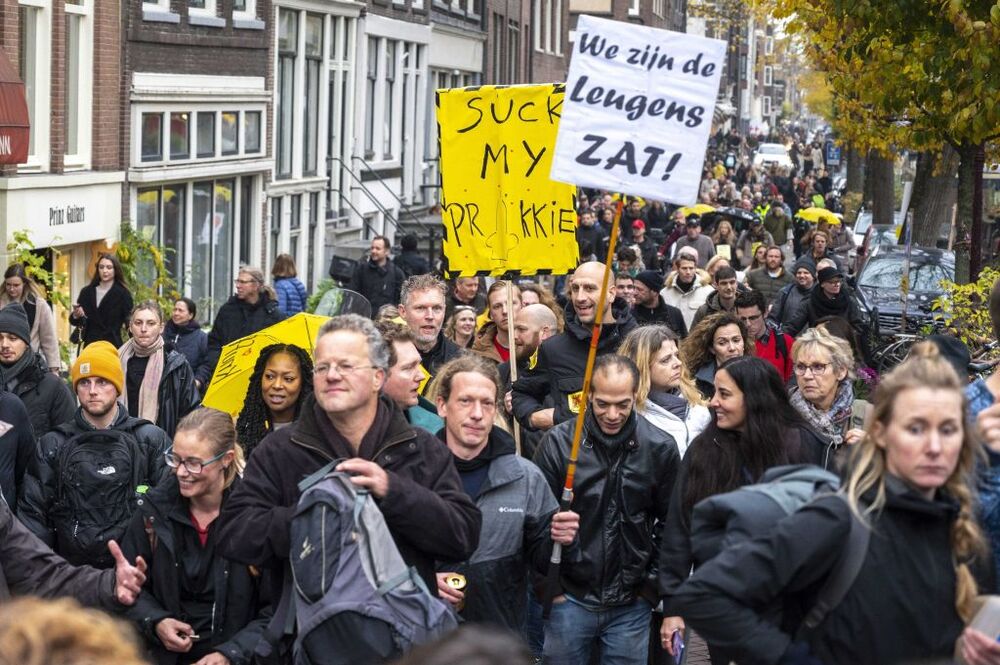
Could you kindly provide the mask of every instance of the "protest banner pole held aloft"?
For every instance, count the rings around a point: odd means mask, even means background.
[[[563,488],[560,498],[560,512],[569,510],[573,497],[573,487],[581,443],[587,405],[587,400],[602,327],[605,308],[609,294],[613,260],[618,237],[623,204],[620,199],[616,205],[616,210],[609,240],[603,280],[597,304],[592,334],[586,364],[579,408],[576,419],[572,444]],[[553,600],[559,588],[562,545],[554,542],[546,580],[545,595],[543,605],[543,618],[548,619],[551,613]]]
[[[514,309],[513,306],[513,279],[508,275],[506,290],[507,309],[506,308],[509,357],[510,373],[510,384],[512,385],[517,381],[518,377],[515,335]],[[513,433],[517,454],[521,455],[522,451],[521,436],[521,432],[519,424],[516,418],[513,418]]]

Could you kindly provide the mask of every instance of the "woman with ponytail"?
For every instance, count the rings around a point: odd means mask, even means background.
[[[739,663],[884,665],[951,658],[964,626],[971,618],[978,589],[969,566],[987,564],[984,537],[974,518],[974,497],[969,483],[980,448],[965,420],[966,406],[962,386],[953,368],[931,348],[919,350],[881,381],[863,440],[854,447],[841,496],[820,497],[782,521],[769,533],[738,548],[730,548],[699,568],[670,600],[670,610],[679,614],[710,643],[722,647]],[[852,519],[859,519],[872,531],[863,565],[847,593],[813,632],[798,633],[799,624],[845,551]],[[961,649],[968,663],[1000,663],[993,638],[966,628]],[[775,606],[777,600],[785,611],[779,622],[759,609]]]
[[[164,454],[172,475],[142,497],[121,547],[133,557],[140,553],[148,563],[147,580],[136,604],[125,613],[143,635],[153,663],[157,665],[242,665],[252,661],[254,648],[267,623],[262,615],[260,572],[224,558],[216,552],[218,515],[238,483],[243,459],[231,416],[218,410],[202,407],[188,414],[177,427],[172,447]]]

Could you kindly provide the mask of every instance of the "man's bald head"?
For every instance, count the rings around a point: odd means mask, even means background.
[[[572,275],[570,283],[570,298],[575,312],[580,323],[586,325],[592,325],[595,321],[598,302],[603,288],[605,278],[609,273],[607,266],[599,262],[587,262],[580,265]],[[609,282],[608,288],[611,292],[605,295],[605,304],[603,322],[609,323],[614,321],[611,311],[612,304],[614,300],[613,282]]]
[[[558,329],[557,319],[550,308],[541,304],[534,304],[522,308],[515,317],[515,339],[516,357],[520,360],[530,357],[544,340],[557,333]]]

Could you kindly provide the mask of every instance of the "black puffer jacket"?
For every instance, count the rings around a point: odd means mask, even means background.
[[[131,562],[139,554],[148,564],[147,580],[136,604],[127,610],[126,616],[135,623],[145,638],[157,665],[174,665],[180,654],[166,650],[155,633],[156,623],[165,618],[183,619],[186,613],[182,598],[179,571],[184,553],[185,531],[194,531],[187,501],[180,496],[176,476],[171,476],[141,499],[122,543],[123,552]],[[269,610],[261,598],[260,573],[253,574],[248,566],[229,561],[213,551],[211,567],[214,590],[213,621],[214,630],[208,634],[199,634],[198,647],[207,647],[226,656],[233,665],[246,665],[251,662],[253,650],[269,618]],[[206,548],[214,548],[218,540],[218,530],[214,523],[210,529]],[[223,494],[224,505],[236,483]],[[147,525],[152,531],[152,537],[147,531]]]
[[[211,379],[210,370],[207,366],[208,335],[196,321],[191,321],[186,325],[179,328],[173,321],[168,319],[162,336],[169,347],[183,355],[187,359],[196,379],[203,385]]]
[[[49,371],[45,357],[40,353],[32,353],[34,361],[20,367],[16,373],[12,373],[15,366],[5,367],[0,370],[4,384],[13,386],[11,392],[21,399],[27,410],[36,438],[45,434],[56,426],[72,419],[76,410],[76,401],[69,387],[64,380]]]
[[[588,604],[615,606],[631,603],[639,593],[655,604],[656,563],[662,525],[666,517],[680,460],[677,444],[672,437],[633,412],[628,427],[634,428],[628,437],[623,430],[617,442],[602,435],[592,415],[588,414],[575,477],[572,510],[580,515],[578,555],[563,561],[560,580],[563,590]],[[549,430],[535,455],[535,460],[555,496],[561,495],[572,442],[575,422],[568,421]]]
[[[824,664],[888,665],[931,660],[949,662],[964,625],[955,608],[955,572],[949,533],[959,510],[956,502],[941,494],[931,502],[890,476],[886,483],[887,506],[873,515],[868,554],[856,579],[840,604],[831,610],[806,644],[791,644],[798,623],[815,601],[818,593],[847,544],[851,518],[847,504],[834,496],[816,500],[780,522],[769,534],[723,552],[697,570],[670,600],[670,612],[680,615],[710,643],[726,649],[738,662],[750,665],[805,661],[807,652]],[[779,598],[785,602],[784,624],[779,627],[758,614],[753,608],[770,606]]]
[[[24,488],[20,497],[18,516],[31,531],[54,550],[57,546],[56,530],[67,534],[72,531],[72,525],[57,523],[52,514],[52,509],[57,497],[60,470],[58,466],[61,448],[76,434],[97,431],[83,416],[81,408],[67,425],[68,433],[61,428],[51,431],[39,439],[36,455],[31,461],[24,479]],[[163,455],[172,443],[163,430],[148,422],[130,417],[124,407],[119,403],[118,414],[109,429],[130,430],[138,442],[144,458],[135,461],[141,472],[141,483],[154,487],[165,475],[167,470]],[[74,564],[89,563],[78,558],[77,552],[57,550],[58,553]]]
[[[224,345],[284,320],[287,316],[279,309],[277,301],[270,299],[265,291],[260,291],[259,301],[252,305],[232,295],[220,308],[208,337],[208,347],[205,363],[207,378],[201,382],[206,389],[219,358]],[[202,375],[198,375],[197,379],[202,380]]]
[[[514,384],[512,398],[514,415],[524,426],[529,427],[531,414],[548,407],[544,404],[546,396],[551,397],[551,404],[554,408],[554,423],[558,424],[573,418],[578,409],[574,399],[572,405],[570,397],[582,391],[584,374],[593,326],[581,324],[570,302],[565,311],[565,328],[563,332],[544,341],[537,351],[537,361],[534,369],[520,376]],[[619,298],[612,305],[613,323],[605,323],[602,328],[597,351],[598,356],[616,352],[626,334],[637,327],[626,300]]]
[[[158,404],[156,425],[166,432],[167,436],[172,438],[181,419],[199,405],[200,399],[192,370],[186,358],[178,351],[167,351],[164,360],[164,366],[158,391]]]

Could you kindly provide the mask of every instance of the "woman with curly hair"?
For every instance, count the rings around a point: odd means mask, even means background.
[[[714,380],[716,369],[728,360],[741,356],[755,356],[755,342],[750,337],[744,324],[731,314],[723,312],[706,317],[696,324],[688,336],[680,345],[680,357],[688,373],[694,377],[696,386],[705,401],[711,399],[715,392]]]
[[[628,333],[619,348],[618,353],[632,359],[639,369],[639,381],[636,393],[636,405],[638,412],[658,428],[670,434],[676,442],[681,456],[686,452],[690,443],[709,423],[711,418],[704,399],[680,359],[678,347],[679,337],[672,329],[664,325],[650,325],[637,328]]]
[[[982,447],[967,423],[963,384],[952,367],[938,356],[909,357],[881,381],[863,440],[853,450],[841,497],[820,497],[778,523],[772,531],[736,548],[727,549],[704,565],[670,597],[670,610],[683,616],[709,644],[723,647],[736,662],[885,664],[933,660],[950,661],[957,648],[967,663],[996,663],[999,650],[994,637],[965,626],[973,616],[978,588],[971,568],[984,562],[989,553],[976,518],[976,500],[969,483]],[[833,573],[850,540],[848,536],[853,519],[860,519],[871,532],[865,557],[853,585],[818,627],[795,639],[803,608],[813,608],[818,592]],[[761,615],[760,608],[773,607],[776,601],[786,610],[780,625]]]
[[[236,428],[238,440],[242,446],[248,459],[259,442],[269,433],[293,423],[298,417],[305,399],[313,392],[313,363],[308,353],[300,347],[290,344],[273,344],[262,349],[250,379],[243,407],[237,419]]]

